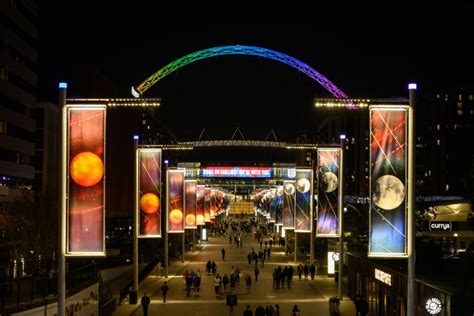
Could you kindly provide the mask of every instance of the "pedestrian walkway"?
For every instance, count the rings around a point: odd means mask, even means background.
[[[293,256],[284,256],[283,248],[273,247],[270,259],[265,261],[263,269],[259,261],[258,266],[260,270],[259,280],[255,283],[254,272],[255,263],[248,265],[247,256],[252,247],[258,252],[259,246],[253,238],[247,237],[243,238],[243,247],[239,248],[234,244],[229,244],[229,237],[218,237],[210,239],[208,243],[204,244],[194,253],[188,252],[184,264],[180,261],[171,263],[169,269],[169,274],[167,279],[161,276],[159,271],[155,270],[140,284],[139,295],[139,301],[145,290],[150,297],[149,315],[204,316],[225,315],[229,314],[225,296],[216,299],[213,286],[214,276],[205,274],[205,265],[208,260],[214,260],[217,265],[217,271],[222,277],[225,273],[229,274],[232,266],[238,266],[243,274],[249,273],[252,277],[251,293],[247,293],[245,283],[242,277],[237,288],[238,302],[233,315],[242,315],[246,305],[250,305],[254,312],[259,303],[264,306],[268,303],[273,305],[280,304],[281,315],[289,315],[294,304],[298,305],[303,315],[329,315],[328,300],[337,293],[337,284],[334,279],[323,276],[317,276],[315,280],[298,280],[298,276],[295,272],[291,289],[274,289],[272,278],[273,269],[279,265],[283,267],[292,264],[296,271],[296,266],[293,262]],[[186,293],[182,275],[186,269],[195,271],[199,268],[201,272],[201,289],[200,296],[186,297]],[[113,315],[144,315],[140,304],[132,305],[126,303],[117,307]],[[355,315],[355,306],[349,298],[345,298],[341,303],[341,315]],[[166,303],[163,302],[160,288],[164,281],[168,281],[169,289]],[[221,250],[224,246],[226,252],[225,261],[222,261]]]

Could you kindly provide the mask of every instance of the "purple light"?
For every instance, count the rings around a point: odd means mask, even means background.
[[[408,88],[410,90],[417,90],[417,84],[415,83],[409,83]]]
[[[341,141],[342,140],[346,139],[346,135],[345,134],[341,134],[340,137]]]
[[[139,140],[139,135],[133,135],[133,140]]]
[[[170,162],[168,160],[164,160],[164,163],[167,164]]]
[[[59,88],[62,89],[60,88],[67,89],[68,85],[66,82],[59,82]]]

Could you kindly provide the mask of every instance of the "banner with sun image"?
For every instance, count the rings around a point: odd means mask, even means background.
[[[370,188],[369,241],[369,257],[407,257],[407,198],[407,135],[408,108],[402,107],[375,106],[370,108]]]
[[[66,174],[63,183],[67,184],[65,188],[66,208],[66,256],[105,256],[104,218],[105,204],[105,125],[106,109],[105,105],[75,105],[66,107],[67,118],[63,127],[63,135],[67,135],[64,146],[67,156],[65,163]]]
[[[139,221],[139,233],[138,237],[142,238],[145,237],[152,238],[161,237],[161,155],[162,157],[161,149],[137,149],[137,173],[139,177],[138,190]]]
[[[312,224],[312,192],[313,174],[311,169],[296,169],[295,188],[296,186],[296,201],[295,224],[295,232],[311,232]]]
[[[283,209],[282,213],[283,217],[283,228],[288,229],[294,229],[295,227],[294,221],[295,207],[296,204],[295,199],[296,199],[295,194],[296,189],[294,181],[283,181],[283,193],[284,191],[283,200]]]
[[[178,170],[168,170],[167,177],[168,207],[167,213],[168,213],[167,227],[169,233],[184,233],[184,212],[183,214],[184,206],[184,180],[185,174],[184,170],[180,169]]]
[[[185,229],[196,229],[197,227],[196,217],[197,205],[196,194],[197,180],[185,180],[184,185],[185,183]]]
[[[341,217],[340,190],[341,169],[340,166],[340,154],[341,150],[337,148],[317,148],[317,174],[318,184],[317,189],[318,195],[317,222],[316,237],[339,237],[340,227],[339,218]]]
[[[204,216],[204,204],[205,186],[203,185],[197,185],[196,188],[196,204],[197,202],[196,211],[196,219],[197,225],[205,225]]]
[[[205,188],[204,191],[204,220],[205,222],[209,222],[211,221],[210,216],[211,198],[211,189],[209,188]]]

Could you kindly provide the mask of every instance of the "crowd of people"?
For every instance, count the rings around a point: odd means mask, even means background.
[[[278,237],[272,235],[269,237],[267,227],[252,221],[241,221],[237,222],[229,221],[220,224],[214,228],[214,234],[217,236],[228,236],[230,246],[235,244],[238,248],[242,248],[242,240],[244,236],[251,236],[255,238],[257,243],[258,251],[252,247],[250,252],[247,253],[246,258],[249,266],[243,268],[247,271],[242,271],[241,267],[233,264],[228,272],[223,269],[219,270],[215,260],[209,260],[204,264],[205,276],[201,276],[201,269],[193,270],[186,270],[183,274],[183,283],[185,292],[187,297],[200,295],[202,277],[212,277],[211,283],[214,288],[214,293],[216,298],[221,298],[227,294],[242,294],[244,290],[238,286],[242,283],[245,284],[245,293],[251,293],[253,283],[259,282],[260,269],[265,269],[265,262],[271,259],[272,251],[276,245],[285,246]],[[300,281],[304,274],[304,280],[308,280],[309,274],[313,281],[317,271],[315,265],[300,264],[297,266],[287,265],[274,267],[272,272],[273,286],[274,289],[291,289],[294,275],[296,272]],[[274,306],[268,303],[265,307],[260,304],[253,311],[248,304],[243,316],[280,316],[280,308],[278,304]],[[297,316],[302,315],[298,308],[295,304],[290,315]],[[220,249],[222,262],[226,261],[226,248],[225,246]],[[148,310],[149,299],[145,298],[141,304],[147,306],[143,308],[145,314]],[[166,293],[169,291],[165,281],[165,289],[162,288],[164,303],[166,300]],[[255,277],[252,281],[252,273]]]

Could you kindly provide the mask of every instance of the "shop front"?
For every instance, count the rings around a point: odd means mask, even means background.
[[[359,257],[351,253],[346,253],[344,257],[344,262],[348,271],[348,291],[349,295],[356,303],[362,300],[368,308],[368,315],[387,316],[397,315],[406,316],[406,301],[407,296],[406,287],[407,282],[406,275],[375,261]],[[434,287],[426,283],[417,280],[415,283],[415,289],[416,315],[435,315],[446,316],[451,315],[451,304],[452,294]]]

